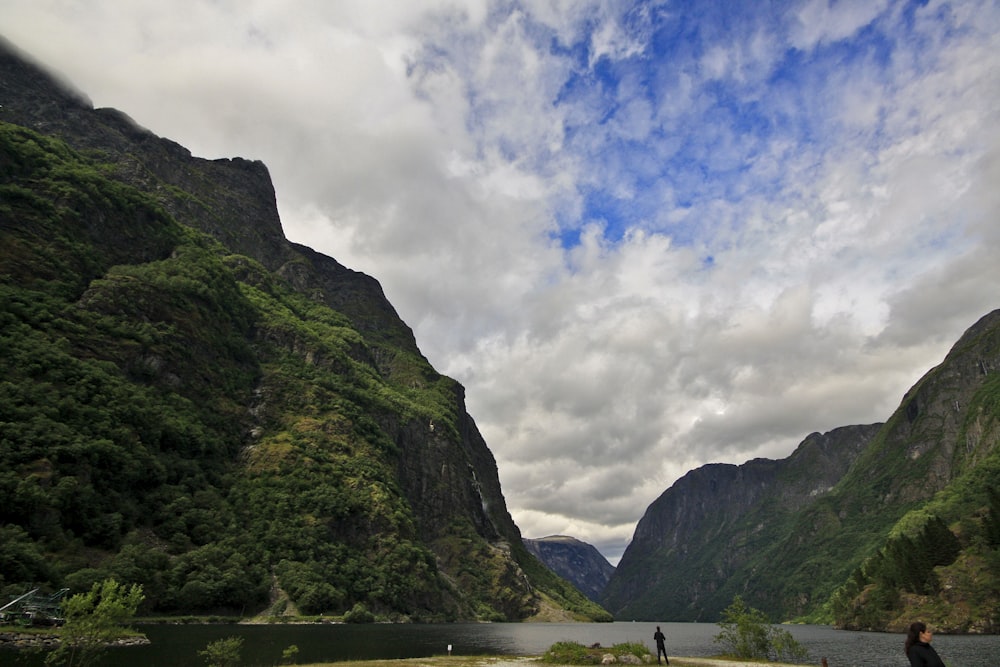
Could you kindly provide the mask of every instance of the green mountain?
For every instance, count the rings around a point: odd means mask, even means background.
[[[1000,633],[1000,344],[1000,311],[993,311],[970,328],[945,358],[910,390],[885,424],[846,427],[808,437],[789,458],[778,461],[758,459],[739,466],[713,464],[689,472],[649,506],[600,601],[618,618],[715,621],[736,594],[777,620],[798,619],[832,622],[840,627],[898,631],[918,616],[942,631]]]
[[[16,594],[31,586],[81,590],[108,576],[145,586],[147,613],[287,613],[344,615],[350,620],[517,620],[537,618],[609,619],[609,615],[529,555],[505,506],[493,457],[465,408],[463,387],[432,369],[374,279],[283,237],[268,171],[259,161],[194,159],[185,148],[142,129],[118,110],[98,109],[5,43],[0,47],[0,594]]]

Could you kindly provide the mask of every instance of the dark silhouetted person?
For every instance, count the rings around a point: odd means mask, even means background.
[[[670,665],[665,648],[665,636],[658,625],[657,627],[653,637],[657,648],[657,663],[661,665],[660,658],[661,653],[665,664]]]
[[[905,653],[912,667],[945,667],[944,663],[930,644],[932,640],[932,634],[923,622],[918,621],[910,625],[905,644]]]

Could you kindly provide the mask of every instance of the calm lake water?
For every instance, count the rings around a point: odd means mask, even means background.
[[[428,625],[291,625],[266,626],[228,625],[139,626],[152,642],[150,646],[109,650],[98,667],[177,667],[205,665],[198,652],[217,639],[235,636],[244,638],[242,654],[246,667],[268,667],[278,664],[283,650],[294,644],[299,648],[297,662],[302,663],[356,659],[425,657],[446,654],[450,643],[453,655],[509,654],[540,654],[557,641],[574,641],[588,645],[598,642],[605,646],[626,642],[642,642],[651,647],[655,623],[600,624],[450,624]],[[810,652],[810,664],[817,665],[826,656],[830,667],[909,667],[902,651],[903,635],[838,631],[825,626],[785,626]],[[997,667],[1000,663],[1000,636],[935,636],[934,645],[949,667]],[[659,623],[667,637],[668,654],[686,656],[710,656],[720,652],[712,637],[720,631],[716,624],[682,623]],[[1,651],[0,666],[41,667],[44,655],[20,655],[11,651]]]

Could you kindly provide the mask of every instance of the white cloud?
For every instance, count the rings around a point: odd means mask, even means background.
[[[288,236],[378,278],[432,364],[466,384],[469,408],[498,460],[505,498],[525,536],[566,533],[595,544],[615,558],[648,504],[689,468],[709,462],[786,456],[809,432],[886,419],[907,388],[980,316],[996,306],[1000,159],[1000,11],[989,0],[930,4],[912,10],[871,2],[805,2],[744,8],[741,20],[719,20],[706,5],[697,16],[669,4],[555,0],[521,3],[515,11],[494,2],[202,2],[6,0],[0,8],[3,35],[67,76],[98,105],[118,107],[149,128],[207,157],[241,155],[268,163]],[[565,251],[554,238],[579,233],[580,243]]]
[[[807,50],[823,44],[846,39],[871,22],[889,6],[888,0],[841,0],[834,2],[827,0],[807,0],[797,11],[797,23],[792,30],[792,43],[796,48]]]

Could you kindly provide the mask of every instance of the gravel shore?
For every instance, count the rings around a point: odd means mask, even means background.
[[[802,667],[804,666],[785,663],[761,662],[750,662],[697,657],[686,657],[670,656],[670,667]],[[526,663],[539,663],[539,666],[544,665],[538,657],[528,657],[508,660],[502,659],[483,660],[482,667],[526,667]]]

